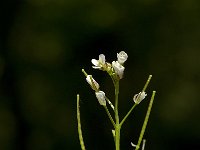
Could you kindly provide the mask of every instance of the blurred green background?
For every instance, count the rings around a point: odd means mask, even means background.
[[[84,0],[9,0],[1,2],[0,7],[1,14],[0,35],[0,150],[79,150],[76,115],[76,94],[79,93],[81,97],[81,116],[83,132],[86,146],[88,150],[114,149],[113,139],[111,133],[112,126],[107,117],[103,108],[99,106],[94,94],[86,82],[81,70],[83,68],[96,79],[109,97],[113,98],[113,87],[109,78],[102,72],[92,69],[91,58],[97,58],[100,53],[106,54],[106,59],[110,62],[116,59],[116,53],[122,50],[126,51],[129,57],[126,63],[125,77],[121,80],[120,103],[120,114],[122,118],[133,104],[132,96],[141,90],[149,74],[154,75],[147,91],[148,97],[135,110],[122,128],[121,143],[121,149],[132,149],[130,142],[136,143],[146,111],[151,92],[156,89],[157,94],[145,136],[147,140],[146,150],[168,150],[196,149],[200,149],[200,98],[199,94],[200,84],[200,1],[196,0],[104,0],[98,1]]]

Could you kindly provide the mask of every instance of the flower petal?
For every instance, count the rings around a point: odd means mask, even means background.
[[[105,55],[104,54],[100,54],[99,57],[99,63],[102,65],[106,64],[105,63]]]
[[[92,59],[91,61],[93,65],[98,66],[99,66],[99,61],[95,59]]]

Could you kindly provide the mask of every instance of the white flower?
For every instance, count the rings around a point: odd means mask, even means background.
[[[99,56],[99,60],[93,59],[91,61],[94,66],[91,66],[95,69],[102,69],[105,64],[105,55],[104,54],[100,54]]]
[[[99,85],[92,77],[92,75],[87,75],[86,81],[87,81],[89,85],[90,83],[91,88],[96,91],[97,90],[99,89]]]
[[[112,64],[112,68],[113,66],[115,73],[120,77],[118,78],[122,79],[125,67],[124,67],[117,61],[113,61]]]
[[[127,60],[128,56],[124,51],[119,52],[121,53],[117,53],[118,62],[121,64],[122,64]]]
[[[137,104],[138,104],[148,95],[144,92],[140,92],[139,94],[135,94],[133,98],[134,102]]]
[[[99,92],[95,92],[95,94],[100,104],[101,105],[106,106],[105,93],[102,91],[97,91]]]

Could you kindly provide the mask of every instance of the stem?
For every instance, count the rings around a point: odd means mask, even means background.
[[[152,77],[152,75],[149,75],[149,76],[143,88],[142,92],[144,92],[146,89]]]
[[[115,127],[115,123],[107,107],[108,106],[104,106],[104,107],[109,118],[114,127]]]
[[[120,150],[120,128],[121,128],[119,124],[116,124],[115,129],[115,142],[116,150]]]
[[[119,88],[119,80],[116,80],[115,84],[114,82],[115,90],[115,118],[116,122],[115,127],[115,144],[116,150],[120,150],[120,129],[121,127],[119,123],[118,107],[118,102]]]
[[[156,91],[153,91],[150,102],[149,103],[148,109],[146,114],[144,122],[141,130],[137,145],[135,150],[138,150],[140,147],[141,142],[143,138],[144,133],[147,125],[151,110],[155,95]]]
[[[78,128],[79,139],[81,147],[82,150],[86,150],[85,147],[83,138],[82,134],[81,125],[80,115],[80,111],[79,106],[80,108],[79,101],[79,94],[77,94],[77,114]]]
[[[118,108],[118,102],[119,88],[119,81],[116,81],[115,86],[115,115],[116,123],[118,121],[119,122]]]
[[[84,71],[86,70],[82,69],[83,74],[87,77],[89,75]]]
[[[139,104],[135,103],[126,115],[120,123],[120,126],[122,126],[122,125],[130,114],[131,114],[132,110]]]

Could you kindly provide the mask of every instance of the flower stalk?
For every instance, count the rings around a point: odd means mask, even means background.
[[[80,110],[79,106],[80,108],[79,101],[79,94],[77,94],[77,115],[78,127],[78,131],[79,139],[81,147],[82,150],[86,150],[85,147],[83,138],[82,133],[81,125],[80,114]]]
[[[120,150],[120,130],[121,128],[119,120],[118,107],[118,99],[119,95],[118,97],[119,93],[119,80],[117,80],[114,85],[115,87],[115,118],[116,122],[115,127],[115,144],[116,150]]]
[[[152,94],[149,104],[147,112],[145,118],[142,128],[140,134],[137,145],[135,149],[136,150],[138,150],[140,147],[141,142],[143,138],[144,133],[146,129],[146,128],[149,118],[153,103],[156,92],[157,91],[153,91]]]

